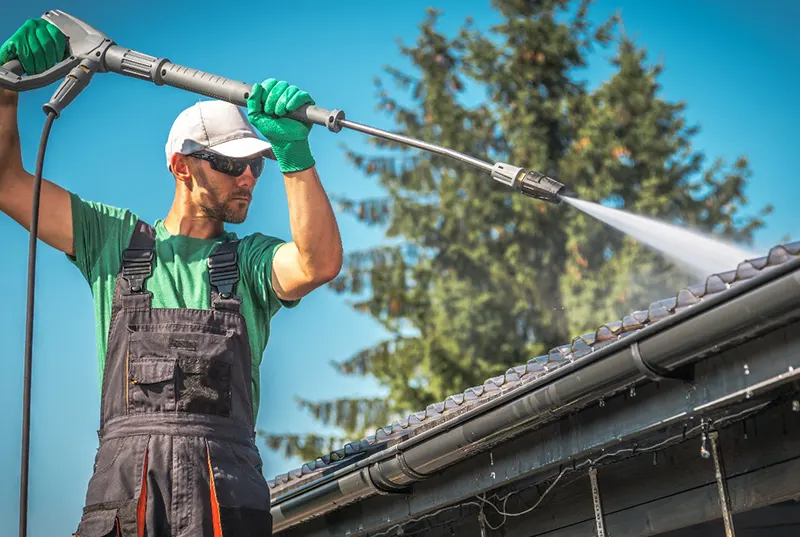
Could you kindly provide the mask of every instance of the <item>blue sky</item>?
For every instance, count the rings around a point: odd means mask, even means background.
[[[373,80],[386,64],[405,66],[394,39],[413,42],[429,1],[411,0],[396,3],[347,1],[290,3],[221,2],[141,2],[137,9],[122,9],[109,2],[63,0],[57,4],[29,0],[4,6],[0,27],[0,43],[26,19],[55,7],[76,15],[108,34],[119,44],[182,64],[250,83],[270,77],[284,79],[308,91],[321,107],[342,109],[355,121],[391,128],[388,119],[374,110]],[[748,156],[755,174],[746,192],[754,209],[771,202],[776,209],[756,238],[761,251],[788,235],[799,237],[795,207],[800,189],[795,173],[800,164],[795,138],[800,112],[795,90],[800,84],[800,38],[793,25],[800,17],[800,2],[773,0],[757,10],[744,1],[636,0],[598,0],[590,13],[598,21],[621,9],[627,32],[649,50],[650,60],[664,60],[663,97],[688,102],[688,121],[702,126],[695,145],[712,157]],[[29,536],[68,534],[76,527],[95,452],[99,394],[91,296],[78,271],[59,253],[42,244],[38,256],[34,353]],[[164,216],[172,198],[172,182],[163,165],[165,137],[175,115],[198,99],[196,95],[119,76],[98,75],[55,124],[48,147],[45,176],[89,199],[130,208],[149,221]],[[374,394],[380,389],[370,381],[338,377],[329,366],[330,360],[342,359],[380,339],[382,331],[370,319],[349,309],[347,299],[323,289],[306,298],[301,307],[277,315],[262,369],[263,387],[259,428],[276,432],[305,432],[317,426],[294,402],[295,395],[315,399]],[[2,270],[4,305],[0,310],[0,339],[3,343],[3,388],[0,392],[0,473],[11,486],[0,491],[0,519],[16,532],[19,467],[28,233],[4,215],[0,215],[0,234],[5,252]],[[365,197],[380,194],[376,187],[346,164],[340,143],[364,149],[365,136],[352,132],[333,134],[316,127],[312,134],[312,146],[324,184],[331,194]],[[290,238],[283,183],[276,167],[262,176],[247,223],[232,228],[242,235],[255,231]],[[56,88],[50,87],[21,96],[20,123],[25,163],[32,172],[44,116],[40,108]],[[440,28],[453,33],[469,14],[484,29],[498,20],[488,1],[444,1],[431,4],[444,10]],[[347,252],[380,243],[380,234],[343,215],[339,219]],[[267,478],[299,465],[263,449]],[[594,86],[610,74],[602,52],[584,74]]]

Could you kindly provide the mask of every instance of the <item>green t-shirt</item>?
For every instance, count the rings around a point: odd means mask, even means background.
[[[66,256],[80,271],[90,286],[94,300],[97,344],[101,385],[105,362],[109,327],[116,278],[119,271],[122,252],[128,246],[138,217],[129,210],[84,200],[71,192],[75,256]],[[152,308],[177,308],[208,309],[210,305],[210,290],[207,265],[208,256],[218,244],[239,238],[235,233],[225,231],[221,236],[211,239],[198,239],[182,235],[171,235],[164,226],[162,220],[156,220],[153,224],[156,231],[153,274],[146,281],[147,290],[153,293]],[[246,322],[252,359],[252,377],[254,412],[257,417],[260,397],[260,366],[270,333],[270,320],[281,307],[295,307],[299,301],[283,301],[276,296],[272,287],[271,273],[274,253],[286,241],[256,233],[242,238],[238,247],[240,279],[235,292],[242,297],[241,312]]]

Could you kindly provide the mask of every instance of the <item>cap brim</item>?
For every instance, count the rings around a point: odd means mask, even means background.
[[[227,141],[208,148],[213,151],[232,158],[242,158],[262,154],[260,155],[267,156],[272,153],[271,144],[257,137],[245,137]]]

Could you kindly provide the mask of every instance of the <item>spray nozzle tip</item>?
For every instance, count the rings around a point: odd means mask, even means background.
[[[527,196],[557,204],[561,202],[563,197],[572,194],[572,190],[553,178],[535,171],[527,171],[518,184],[520,191]]]

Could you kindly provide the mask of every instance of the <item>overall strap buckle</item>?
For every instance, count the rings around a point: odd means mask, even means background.
[[[211,285],[218,291],[220,297],[224,299],[232,298],[235,287],[239,280],[239,271],[237,261],[237,256],[238,240],[236,240],[220,245],[217,250],[210,255],[207,262],[209,270],[209,277]]]
[[[128,282],[129,286],[130,292],[135,293],[143,292],[144,288],[144,281],[152,275],[152,262],[154,255],[152,250],[148,249],[127,248],[123,253],[122,266],[122,277]]]
[[[154,228],[140,219],[136,224],[128,246],[123,252],[121,263],[121,277],[129,284],[124,294],[133,294],[144,293],[144,281],[152,275],[152,266],[154,258],[155,232]]]

